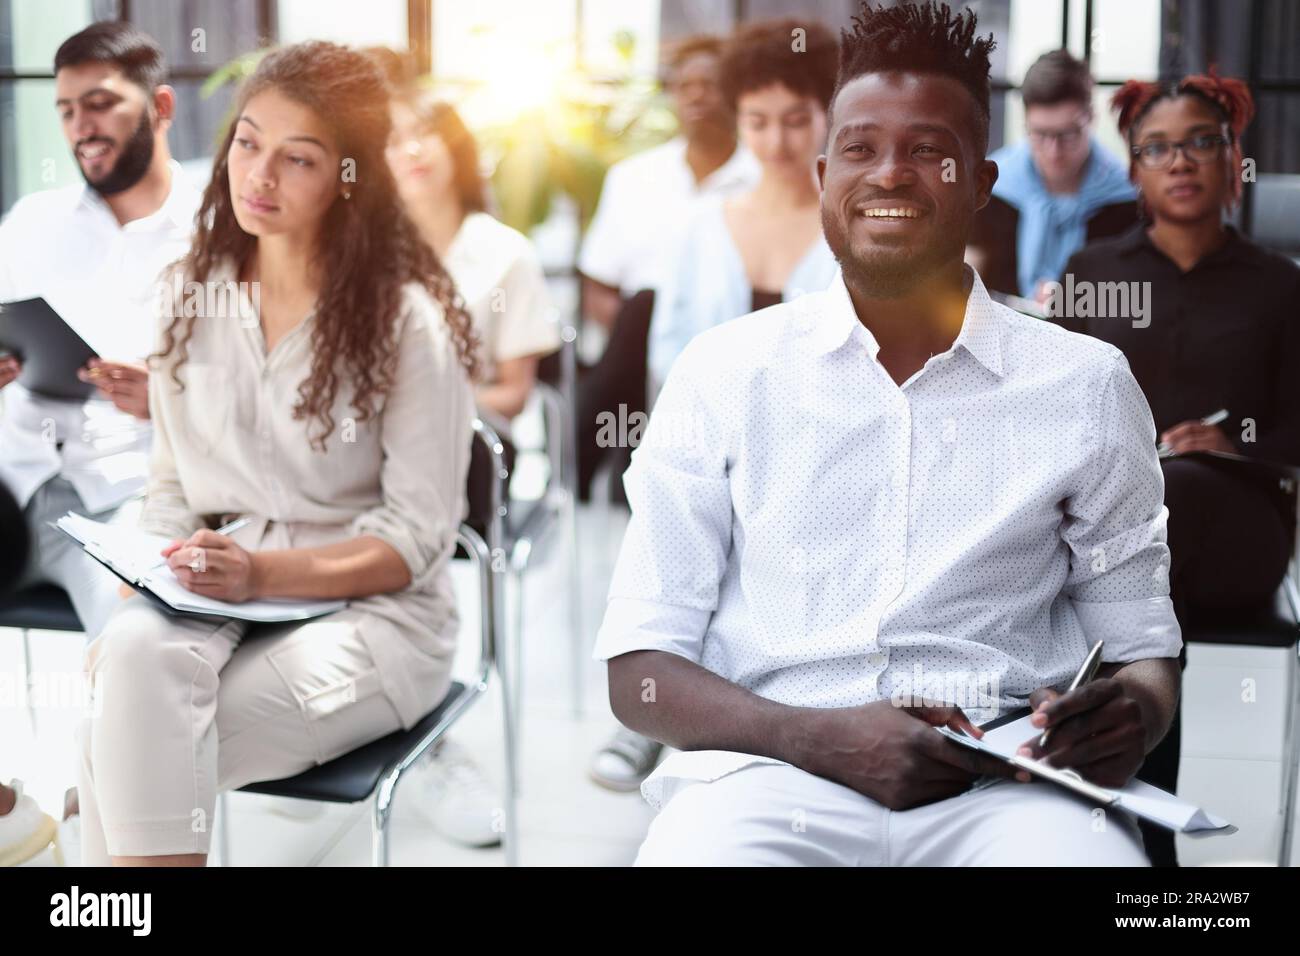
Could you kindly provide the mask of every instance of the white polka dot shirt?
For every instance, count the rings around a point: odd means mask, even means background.
[[[841,277],[829,289],[725,323],[694,338],[673,367],[624,480],[633,516],[617,564],[594,656],[600,661],[643,648],[676,653],[762,696],[794,706],[838,707],[882,700],[957,702],[978,722],[1020,705],[1039,686],[1067,686],[1094,641],[1104,639],[1107,663],[1178,655],[1182,641],[1168,593],[1167,512],[1151,414],[1121,352],[1105,343],[1023,316],[991,301],[978,275],[973,277],[962,329],[950,350],[934,356],[900,387],[876,359],[879,346],[856,314]]]

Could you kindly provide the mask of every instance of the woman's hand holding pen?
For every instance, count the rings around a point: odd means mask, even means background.
[[[93,358],[77,373],[80,380],[94,384],[104,396],[111,400],[118,409],[140,419],[150,418],[148,403],[148,368],[142,363],[122,363]]]
[[[1146,734],[1141,707],[1120,681],[1112,678],[1098,678],[1064,694],[1050,687],[1038,689],[1030,695],[1030,704],[1034,711],[1030,722],[1039,729],[1052,729],[1045,751],[1038,736],[1027,742],[1018,750],[1019,755],[1046,760],[1051,766],[1072,769],[1088,781],[1107,787],[1123,787],[1141,766],[1146,756]]]
[[[179,582],[187,589],[211,598],[233,602],[246,601],[257,597],[257,576],[252,554],[240,546],[228,536],[208,529],[201,529],[184,540],[175,540],[164,549],[162,553]]]
[[[1216,425],[1208,425],[1196,420],[1190,420],[1175,425],[1160,435],[1160,443],[1168,445],[1173,453],[1180,454],[1198,451],[1215,451],[1233,453],[1237,451],[1225,433]]]

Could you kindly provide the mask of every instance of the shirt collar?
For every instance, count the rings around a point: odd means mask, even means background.
[[[757,161],[749,151],[739,142],[729,158],[719,167],[697,184],[686,157],[687,143],[685,136],[678,136],[669,142],[673,149],[673,156],[685,181],[694,193],[706,193],[717,190],[722,191],[757,180],[758,176]]]
[[[990,371],[1000,377],[1004,374],[1002,351],[1002,329],[1005,323],[998,305],[992,301],[978,273],[966,266],[970,284],[962,326],[953,343],[953,349],[961,347]],[[803,321],[811,321],[811,340],[816,354],[825,355],[842,346],[855,334],[860,335],[874,361],[878,355],[879,345],[868,328],[859,321],[841,272],[837,274],[829,289],[824,294],[824,308],[803,313]],[[795,301],[807,309],[815,309],[815,304],[807,297]]]
[[[191,217],[198,204],[197,200],[190,201],[189,196],[194,190],[179,162],[173,159],[167,164],[172,176],[167,197],[159,208],[154,213],[118,227],[123,230],[142,231],[161,226],[188,227],[192,225]],[[116,225],[116,218],[105,199],[88,184],[83,184],[79,207],[108,215]]]

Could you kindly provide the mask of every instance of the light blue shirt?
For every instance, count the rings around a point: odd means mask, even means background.
[[[675,359],[696,334],[751,312],[753,291],[742,259],[724,219],[722,198],[700,199],[685,231],[674,266],[657,292],[649,344],[649,366],[654,384],[663,383]],[[826,290],[838,273],[838,263],[820,234],[793,270],[781,292],[785,302],[806,294]]]
[[[1051,194],[1037,171],[1027,140],[1003,147],[987,157],[998,164],[999,176],[992,193],[1017,209],[1020,216],[1017,233],[1017,269],[1021,295],[1032,299],[1040,282],[1059,280],[1070,256],[1085,245],[1087,221],[1103,206],[1132,200],[1136,196],[1125,165],[1093,140],[1079,191],[1072,194]]]

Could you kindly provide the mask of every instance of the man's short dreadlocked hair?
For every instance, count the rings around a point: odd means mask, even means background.
[[[852,28],[841,32],[840,63],[835,95],[850,81],[864,74],[890,71],[937,74],[953,78],[968,89],[978,106],[979,116],[976,132],[982,151],[987,145],[990,109],[989,55],[996,45],[991,34],[982,38],[975,36],[976,18],[970,9],[954,14],[948,4],[930,1],[887,8],[875,6],[863,0],[859,14],[852,18]]]

